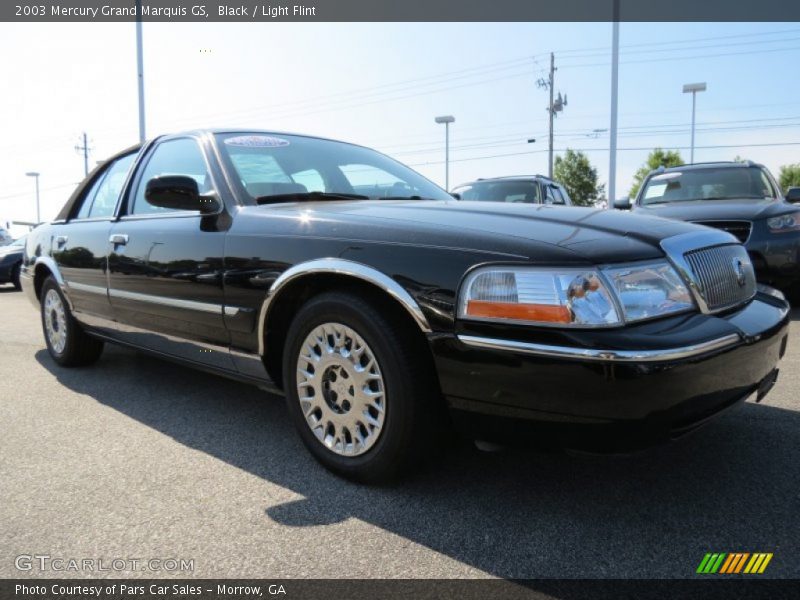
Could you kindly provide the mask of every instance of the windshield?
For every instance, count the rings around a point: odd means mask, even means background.
[[[25,242],[25,236],[19,238],[10,244],[12,246],[24,246]]]
[[[454,193],[459,193],[461,200],[476,201],[484,201],[518,203],[541,203],[541,197],[539,185],[534,181],[478,181],[455,188]]]
[[[649,179],[642,193],[640,203],[644,205],[688,201],[742,199],[776,199],[776,193],[766,173],[759,167],[718,167],[714,168],[693,169],[682,172],[678,171],[655,175]]]
[[[449,194],[411,169],[373,150],[345,143],[308,137],[290,135],[236,132],[216,135],[218,146],[228,169],[236,173],[241,191],[253,200],[268,200],[271,196],[281,201],[301,200],[305,194],[310,199],[323,199],[327,196],[336,200],[341,194],[353,199],[430,199],[441,200],[452,199]]]

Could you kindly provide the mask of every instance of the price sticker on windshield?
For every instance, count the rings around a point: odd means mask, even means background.
[[[260,135],[245,135],[241,136],[237,136],[225,139],[224,142],[228,146],[255,148],[271,148],[284,147],[290,145],[289,140],[272,136]]]

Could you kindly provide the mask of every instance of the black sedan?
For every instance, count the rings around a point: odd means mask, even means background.
[[[633,204],[626,200],[617,207],[629,208],[649,214],[699,223],[730,232],[745,244],[755,268],[758,281],[780,288],[800,302],[800,207],[789,201],[800,202],[799,197],[784,198],[777,183],[764,166],[750,162],[722,162],[686,165],[654,171],[645,179]]]
[[[787,339],[788,307],[778,291],[758,286],[745,248],[728,233],[681,222],[600,210],[458,201],[407,167],[361,146],[297,135],[222,130],[170,135],[125,151],[98,167],[76,190],[54,222],[37,228],[27,240],[22,276],[23,288],[40,311],[46,345],[54,361],[67,368],[97,361],[105,342],[123,344],[285,394],[290,415],[304,443],[319,461],[341,475],[370,481],[387,478],[430,454],[452,424],[480,438],[504,442],[519,440],[618,450],[676,437],[755,393],[761,400],[774,382]]]
[[[0,247],[0,284],[5,283],[11,283],[17,290],[21,289],[20,277],[20,273],[23,257],[25,238],[22,237],[5,246]]]

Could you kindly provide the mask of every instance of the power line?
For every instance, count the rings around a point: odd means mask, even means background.
[[[695,146],[695,149],[719,149],[734,148],[767,147],[800,146],[800,142],[777,142],[773,143],[761,143],[718,145]],[[538,150],[490,155],[485,155],[455,159],[450,159],[450,162],[465,162],[477,160],[536,154],[547,152],[546,148],[545,150]],[[608,148],[568,148],[577,152],[608,152]],[[653,148],[649,146],[637,147],[617,148],[618,151],[651,151]],[[419,166],[437,165],[443,163],[443,161],[430,161],[421,163],[409,163],[406,165],[412,167]],[[664,148],[670,150],[688,150],[689,146],[672,146]],[[561,152],[566,151],[567,148],[555,150]]]
[[[727,53],[707,54],[658,58],[629,61],[621,61],[620,64],[638,64],[687,60],[713,58],[729,56],[748,55],[800,50],[800,46],[793,47],[757,50]],[[563,65],[562,68],[575,68],[594,67],[609,66],[611,63],[604,62],[602,63],[589,63],[573,65]]]

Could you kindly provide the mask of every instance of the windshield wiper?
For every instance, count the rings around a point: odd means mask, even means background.
[[[316,191],[312,192],[298,192],[260,196],[255,198],[255,202],[260,205],[265,204],[295,201],[316,200],[369,200],[370,198],[364,195],[333,192],[323,192]]]
[[[376,199],[383,200],[431,200],[431,198],[425,198],[421,196],[417,195],[412,195],[408,196],[381,196]]]

